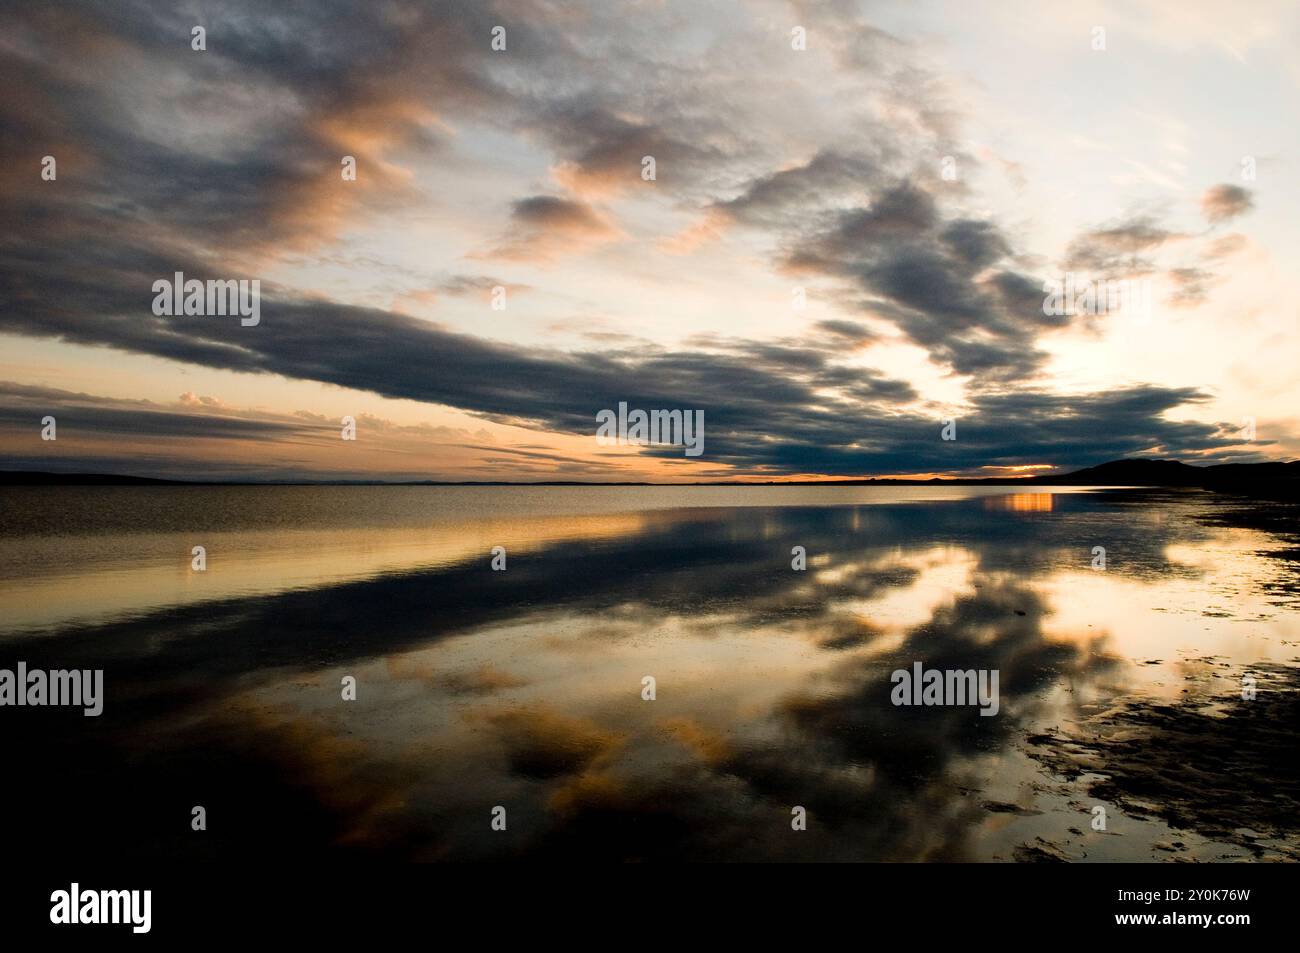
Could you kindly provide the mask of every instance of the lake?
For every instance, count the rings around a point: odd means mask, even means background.
[[[1300,686],[1300,581],[1295,508],[1192,490],[959,487],[174,487],[7,487],[0,498],[0,668],[104,670],[103,714],[53,707],[0,707],[0,732],[13,772],[0,797],[17,845],[143,858],[370,856],[396,859],[1018,861],[1300,859],[1300,782],[1294,762]],[[896,704],[894,672],[996,672],[997,713],[966,703]],[[202,807],[207,829],[193,830],[194,807]]]

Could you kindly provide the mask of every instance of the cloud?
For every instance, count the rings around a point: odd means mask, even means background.
[[[1092,395],[1064,395],[1023,388],[975,395],[956,444],[938,440],[940,415],[911,408],[918,396],[911,385],[871,369],[845,364],[831,343],[843,337],[836,326],[784,344],[715,338],[710,349],[674,350],[632,345],[623,350],[565,352],[513,346],[454,332],[393,312],[294,298],[263,298],[261,326],[247,329],[219,318],[162,318],[132,315],[122,303],[140,300],[138,288],[109,289],[97,284],[82,305],[66,298],[58,317],[41,308],[17,308],[0,315],[0,329],[30,334],[38,328],[92,342],[234,371],[278,374],[460,409],[496,422],[572,434],[593,434],[595,413],[624,401],[637,408],[704,408],[707,428],[706,462],[749,475],[804,473],[854,474],[956,470],[1027,461],[1078,467],[1139,453],[1186,454],[1232,444],[1211,425],[1169,422],[1164,413],[1206,399],[1197,389],[1138,386]],[[988,363],[1005,365],[1005,354],[995,347]],[[653,456],[668,455],[664,448],[644,451]]]
[[[475,294],[486,294],[496,287],[506,287],[513,293],[525,290],[529,290],[528,286],[508,282],[500,278],[488,276],[458,274],[449,277],[437,284],[437,290],[451,296],[467,296]]]
[[[702,165],[715,155],[714,151],[683,138],[675,137],[653,123],[629,120],[590,103],[572,101],[559,104],[547,110],[541,120],[546,136],[565,158],[551,170],[558,183],[576,194],[588,197],[598,197],[657,182],[659,164],[663,163],[665,176],[676,176]],[[644,157],[655,158],[656,180],[642,179]]]
[[[193,406],[199,406],[223,409],[228,406],[219,398],[208,396],[204,396],[196,394],[192,391],[188,391],[180,395],[179,402],[184,405]]]
[[[622,233],[610,221],[607,216],[582,201],[549,195],[536,195],[517,200],[512,204],[511,229],[484,257],[523,261],[549,261],[560,255],[578,252],[622,237]]]
[[[1199,249],[1187,249],[1183,244],[1194,236],[1168,228],[1153,214],[1145,213],[1083,232],[1070,243],[1063,264],[1065,270],[1079,272],[1078,278],[1085,281],[1145,278],[1160,273],[1172,287],[1166,302],[1174,308],[1195,308],[1207,302],[1212,288],[1221,281],[1219,274],[1205,265],[1230,257],[1248,244],[1244,236],[1233,233],[1205,240]],[[1252,207],[1250,192],[1237,186],[1219,185],[1206,190],[1201,201],[1202,210],[1212,225],[1227,221]]]
[[[1169,302],[1176,307],[1188,307],[1200,305],[1208,299],[1210,286],[1216,279],[1214,273],[1202,268],[1189,267],[1172,269],[1166,274],[1173,287]]]
[[[1087,273],[1091,279],[1107,277],[1120,278],[1150,273],[1155,267],[1150,255],[1169,242],[1184,237],[1163,227],[1151,215],[1141,215],[1104,227],[1086,231],[1073,241],[1068,249],[1065,264],[1068,269]]]
[[[782,225],[791,211],[810,211],[821,208],[832,195],[840,202],[857,197],[865,199],[868,187],[880,178],[881,170],[879,160],[863,156],[846,154],[829,149],[820,151],[807,162],[762,175],[749,182],[739,196],[717,204],[716,209],[727,216],[753,224]]]
[[[816,326],[818,330],[828,332],[845,342],[858,346],[864,346],[880,340],[880,336],[873,330],[857,322],[841,319],[829,319],[818,322]]]
[[[791,271],[823,274],[849,281],[862,294],[861,309],[892,323],[910,340],[926,350],[934,361],[960,374],[977,375],[983,384],[1033,378],[1047,358],[1034,344],[1037,335],[1062,323],[1043,314],[1041,296],[1034,281],[1000,265],[1010,253],[1010,244],[993,222],[966,218],[946,220],[933,196],[909,181],[899,181],[874,191],[868,205],[830,213],[824,226],[795,240],[786,253],[785,264]]]
[[[700,13],[701,44],[644,44],[644,36],[678,23],[680,8],[645,5],[634,29],[618,9],[504,4],[327,3],[310,11],[234,0],[212,18],[206,54],[189,50],[188,25],[146,4],[29,7],[16,14],[0,68],[12,94],[0,106],[4,128],[67,159],[59,181],[33,187],[32,164],[7,163],[0,196],[0,331],[163,358],[194,366],[322,382],[358,391],[452,407],[492,421],[569,434],[590,434],[595,411],[618,403],[706,409],[710,472],[753,474],[898,472],[1010,462],[1090,464],[1103,452],[1207,452],[1220,447],[1214,426],[1173,424],[1165,415],[1204,396],[1196,389],[1163,387],[1143,418],[1117,420],[1099,395],[1060,395],[1053,406],[1034,402],[1052,389],[1042,339],[1071,320],[1043,315],[1041,283],[1021,271],[1026,256],[1003,226],[934,172],[953,148],[959,122],[949,91],[911,46],[861,19],[851,5],[807,6],[800,11],[816,40],[800,72],[773,74],[762,65],[789,38],[762,19]],[[217,318],[158,318],[149,311],[151,282],[179,270],[191,277],[252,277],[283,253],[337,241],[345,230],[436,206],[408,157],[467,160],[455,147],[469,135],[505,136],[543,152],[525,157],[552,184],[522,183],[504,221],[490,224],[478,255],[542,265],[629,238],[613,219],[636,189],[638,224],[670,209],[695,221],[661,246],[685,254],[728,233],[780,269],[837,285],[829,300],[842,310],[767,341],[715,334],[707,344],[660,346],[610,336],[571,352],[490,340],[358,301],[414,302],[431,309],[440,297],[479,293],[496,279],[472,273],[345,300],[264,280],[259,328]],[[891,325],[890,341],[920,346],[940,370],[960,376],[974,433],[1007,395],[1021,394],[1035,415],[1033,429],[944,447],[932,440],[936,415],[915,383],[861,362]],[[1074,261],[1100,270],[1137,268],[1180,235],[1149,218],[1089,230],[1070,248]],[[1179,262],[1182,299],[1199,301],[1211,279]],[[840,104],[832,118],[803,109],[830,77]],[[1238,214],[1250,201],[1219,186],[1208,215]],[[496,57],[487,46],[495,23],[509,24],[509,55]],[[1070,409],[1094,398],[1095,430],[1082,433]],[[358,158],[357,182],[340,179],[340,155]],[[658,182],[640,179],[640,158],[656,156]]]
[[[481,460],[481,454],[457,453],[458,448],[477,446],[485,452],[502,453],[485,431],[421,424],[402,424],[364,412],[354,415],[360,436],[357,443],[344,446],[340,436],[341,418],[305,411],[269,411],[263,408],[233,406],[222,398],[185,392],[172,404],[108,397],[0,380],[0,466],[31,470],[118,473],[189,479],[373,478],[377,471],[390,478],[421,479],[439,475],[432,468],[454,456]],[[56,418],[58,440],[40,440],[41,422],[46,415]]]
[[[1214,226],[1237,217],[1251,210],[1254,206],[1252,195],[1249,190],[1239,186],[1228,184],[1220,184],[1208,188],[1201,198],[1201,208],[1208,222]]]
[[[505,753],[512,772],[527,778],[544,779],[583,770],[596,761],[609,758],[620,746],[623,739],[594,722],[569,716],[544,707],[533,707],[493,712],[487,719]]]

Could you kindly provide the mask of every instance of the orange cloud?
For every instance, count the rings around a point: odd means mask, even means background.
[[[516,201],[511,212],[512,231],[487,252],[476,256],[522,261],[546,262],[562,255],[579,253],[595,246],[626,237],[603,212],[579,200],[547,195],[535,195]]]
[[[1220,184],[1211,187],[1201,196],[1202,211],[1209,222],[1215,224],[1232,219],[1252,209],[1253,201],[1250,191],[1242,187],[1228,184]]]

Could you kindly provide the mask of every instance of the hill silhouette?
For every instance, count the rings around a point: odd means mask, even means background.
[[[1291,499],[1300,498],[1300,461],[1196,466],[1174,460],[1148,459],[1121,459],[1067,474],[1031,477],[1024,482],[1040,485],[1075,485],[1173,487],[1196,487],[1231,492],[1239,492],[1271,498]]]

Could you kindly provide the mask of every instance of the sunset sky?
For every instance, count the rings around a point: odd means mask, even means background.
[[[1300,7],[1291,2],[940,3],[606,2],[135,3],[116,0],[8,8],[0,44],[4,153],[0,187],[0,469],[108,472],[199,479],[700,480],[1042,472],[1140,454],[1211,463],[1300,457],[1297,319],[1300,308]],[[704,410],[704,452],[597,444],[596,414],[623,401],[633,408]],[[231,316],[155,316],[153,283],[178,271],[194,279],[260,279],[261,323],[250,328]],[[1146,282],[1151,314],[1044,314],[1044,284],[1072,273],[1078,280]],[[44,416],[57,418],[57,441],[41,440]],[[342,417],[356,418],[357,440],[340,439]],[[940,439],[943,419],[956,419],[957,440]],[[341,175],[343,156],[356,157],[356,181]],[[56,158],[57,178],[42,179],[43,156]],[[204,27],[206,50],[192,49],[193,27]],[[505,51],[491,48],[495,26],[505,27]]]

